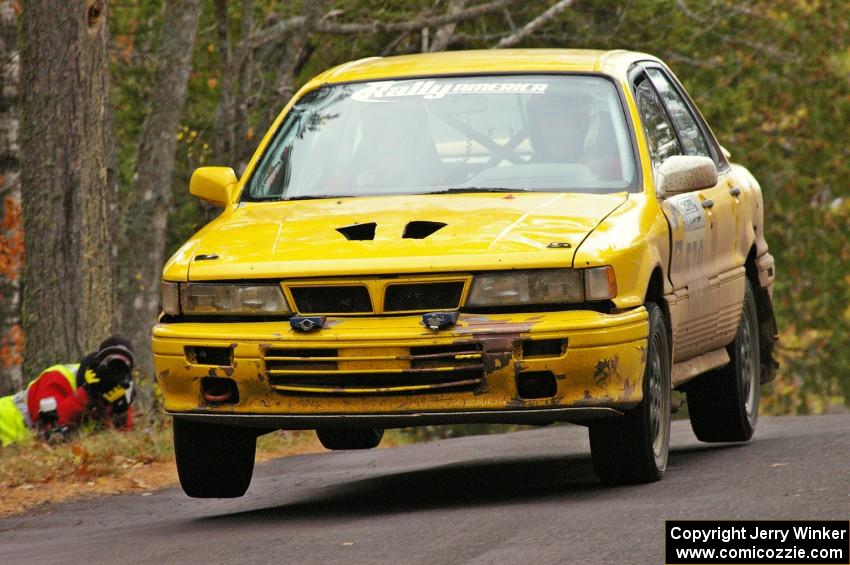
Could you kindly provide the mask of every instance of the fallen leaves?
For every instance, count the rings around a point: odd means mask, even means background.
[[[84,434],[65,444],[50,445],[40,441],[32,440],[0,449],[0,516],[36,510],[46,504],[87,497],[136,492],[142,496],[150,496],[157,490],[178,483],[171,443],[170,420],[163,420],[148,428],[124,432],[109,430]],[[257,460],[262,461],[284,456],[323,450],[312,432],[274,432],[259,439]]]

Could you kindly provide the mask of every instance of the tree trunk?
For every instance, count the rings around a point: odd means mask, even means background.
[[[30,378],[52,363],[75,361],[94,348],[111,330],[113,309],[108,200],[105,124],[108,106],[107,39],[107,3],[103,0],[26,0],[22,9],[21,48],[22,89],[28,94],[21,98],[21,177],[24,224],[27,246],[24,274],[22,317],[26,340],[24,374]]]
[[[253,79],[253,53],[250,49],[243,54],[239,53],[240,66],[238,70],[238,85],[236,91],[236,101],[234,115],[234,139],[235,143],[232,162],[239,175],[243,172],[251,155],[249,148],[252,136],[249,137],[248,115],[249,99],[251,95]],[[242,17],[240,38],[250,36],[253,26],[253,0],[242,0]]]
[[[237,78],[233,68],[233,59],[234,55],[230,37],[230,22],[228,12],[228,0],[216,0],[215,5],[217,25],[217,49],[219,57],[220,76],[218,82],[219,99],[213,126],[213,162],[217,165],[232,165],[235,142],[233,125],[235,113],[234,85]]]
[[[132,188],[128,193],[126,228],[123,248],[119,254],[123,269],[122,284],[127,286],[120,299],[122,314],[121,321],[123,330],[136,346],[138,369],[150,375],[153,371],[150,350],[150,332],[159,312],[159,287],[165,251],[167,222],[171,197],[177,132],[186,96],[195,38],[201,7],[201,0],[172,0],[163,4],[163,26],[161,31],[150,111],[146,119],[139,148]]]
[[[258,74],[263,76],[263,68],[271,67],[274,71],[269,75],[274,78],[274,72],[278,73],[274,83],[273,93],[265,98],[259,105],[260,109],[257,125],[258,131],[263,132],[269,127],[278,114],[296,92],[296,78],[315,51],[315,44],[312,40],[314,24],[320,19],[325,10],[325,0],[316,0],[312,2],[305,2],[301,9],[304,22],[301,30],[296,30],[278,45],[273,46],[271,50],[284,53],[280,61],[276,60],[270,65],[259,56],[255,62],[259,70]],[[244,155],[246,162],[252,156],[247,150]]]
[[[220,61],[220,77],[218,82],[219,100],[213,127],[213,145],[212,162],[218,165],[232,166],[239,175],[248,161],[242,157],[246,154],[248,127],[247,120],[250,91],[253,78],[253,49],[241,40],[250,36],[253,28],[253,0],[242,0],[240,34],[237,42],[230,37],[229,29],[231,24],[228,12],[228,0],[216,0],[217,36],[217,49]]]
[[[20,327],[20,291],[19,282],[22,268],[23,250],[22,229],[20,211],[18,94],[19,62],[17,50],[17,19],[13,0],[0,0],[0,396],[21,388],[22,334]]]
[[[437,29],[434,39],[429,48],[431,52],[444,51],[449,46],[458,22],[452,22],[444,25]],[[455,15],[463,11],[467,0],[449,0],[447,12],[450,15]]]

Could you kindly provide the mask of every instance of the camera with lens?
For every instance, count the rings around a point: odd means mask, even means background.
[[[96,372],[100,378],[107,382],[118,384],[124,384],[129,382],[132,369],[132,364],[129,358],[120,354],[111,354],[100,361],[96,369]]]
[[[94,370],[100,380],[103,384],[108,386],[121,385],[126,386],[130,384],[132,380],[131,374],[134,363],[134,356],[132,350],[125,346],[120,344],[113,344],[103,348],[96,354],[94,366]]]

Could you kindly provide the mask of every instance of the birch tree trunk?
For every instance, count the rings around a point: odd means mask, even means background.
[[[24,361],[24,377],[31,377],[50,364],[76,361],[110,333],[113,316],[113,284],[110,263],[110,244],[106,152],[106,120],[108,113],[107,30],[107,3],[103,0],[27,0],[22,6],[21,49],[22,90],[27,94],[21,98],[21,178],[24,224],[27,246],[24,273],[22,319],[26,342]]]
[[[247,128],[248,100],[250,93],[254,63],[253,58],[253,49],[242,40],[250,36],[253,28],[253,0],[241,0],[241,25],[238,40],[230,37],[229,29],[231,24],[228,10],[229,0],[216,0],[217,36],[217,48],[220,56],[221,74],[218,85],[219,93],[219,100],[213,128],[213,163],[232,166],[240,175],[243,163],[239,163],[245,153]]]
[[[216,43],[220,61],[221,74],[218,83],[219,100],[213,126],[213,162],[217,165],[231,164],[235,145],[233,121],[235,112],[234,85],[236,78],[233,68],[234,51],[230,35],[230,21],[228,11],[229,0],[215,0],[217,39]]]
[[[14,0],[0,0],[0,396],[21,388],[22,382],[21,368],[22,334],[20,327],[20,281],[23,249],[22,232],[23,228],[20,224],[19,145],[18,95],[19,63],[17,48],[17,17],[15,11]]]
[[[150,347],[150,333],[159,311],[159,285],[165,253],[167,221],[171,196],[177,133],[186,96],[193,49],[201,6],[201,0],[172,0],[163,4],[163,22],[158,49],[151,108],[144,125],[132,187],[128,194],[129,199],[123,209],[127,210],[126,227],[119,259],[123,265],[120,297],[122,329],[136,346],[137,365],[140,371],[149,374],[153,371]]]
[[[429,47],[430,51],[434,52],[446,50],[450,43],[458,22],[451,22],[439,27],[434,35],[434,39]],[[455,15],[459,13],[465,8],[466,0],[449,0],[447,12],[450,15]]]

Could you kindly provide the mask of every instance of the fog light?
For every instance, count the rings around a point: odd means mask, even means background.
[[[518,395],[524,399],[547,398],[553,397],[557,391],[557,385],[555,375],[550,371],[520,372],[516,377],[516,382]]]

